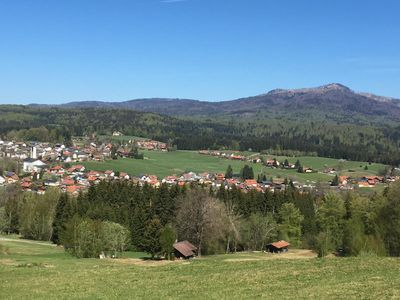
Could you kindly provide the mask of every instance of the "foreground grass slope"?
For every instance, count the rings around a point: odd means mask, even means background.
[[[116,299],[149,298],[155,299],[176,298],[205,298],[209,299],[232,298],[240,299],[262,297],[331,299],[335,298],[358,299],[400,298],[400,260],[391,258],[342,258],[318,259],[310,255],[270,255],[259,253],[211,256],[191,261],[165,262],[157,262],[143,261],[137,258],[127,258],[119,260],[75,259],[64,253],[63,249],[49,244],[7,240],[0,238],[0,243],[8,248],[9,255],[0,254],[0,290],[2,299],[39,298],[43,299],[56,298]],[[136,257],[133,253],[128,257]]]

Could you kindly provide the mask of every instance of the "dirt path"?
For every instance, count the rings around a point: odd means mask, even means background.
[[[12,239],[0,237],[0,243],[1,241],[8,242],[18,242],[30,244],[41,245],[45,246],[56,247],[56,245],[55,244],[51,244],[43,242],[34,241],[30,240],[18,239]]]

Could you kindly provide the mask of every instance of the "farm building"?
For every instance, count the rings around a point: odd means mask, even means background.
[[[266,247],[267,250],[272,253],[276,253],[287,252],[290,245],[289,243],[283,240],[280,241],[268,244]]]
[[[187,241],[184,241],[180,242],[174,243],[173,248],[174,246],[174,253],[176,258],[182,258],[186,259],[193,258],[197,253],[197,248],[189,242]]]

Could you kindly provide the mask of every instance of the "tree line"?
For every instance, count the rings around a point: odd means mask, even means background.
[[[209,254],[240,251],[263,250],[268,243],[278,240],[286,240],[294,247],[313,249],[322,257],[331,253],[350,256],[365,255],[379,255],[400,256],[400,183],[393,184],[383,192],[367,197],[351,193],[330,193],[319,195],[297,191],[289,183],[285,190],[263,193],[255,191],[244,192],[235,188],[227,189],[223,187],[216,189],[195,185],[185,187],[161,185],[158,189],[147,185],[141,186],[126,182],[103,182],[76,197],[51,189],[44,195],[20,192],[18,188],[9,186],[0,194],[0,230],[6,233],[19,233],[25,238],[50,241],[62,245],[73,255],[80,257],[97,257],[101,255],[117,255],[124,250],[146,251],[153,257],[157,256],[171,258],[173,254],[172,244],[177,240],[188,240],[198,248],[200,254]]]

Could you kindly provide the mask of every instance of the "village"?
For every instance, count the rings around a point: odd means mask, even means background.
[[[222,186],[226,189],[236,188],[247,192],[253,190],[260,192],[283,190],[289,185],[289,179],[280,177],[253,176],[246,178],[236,175],[231,175],[221,172],[205,172],[197,173],[189,171],[178,174],[172,174],[162,178],[151,174],[139,174],[133,176],[127,172],[115,171],[111,169],[103,171],[88,169],[81,163],[89,161],[105,161],[110,160],[115,156],[122,158],[130,158],[130,151],[125,147],[116,147],[111,143],[103,143],[99,145],[90,141],[83,145],[68,147],[62,144],[17,142],[0,140],[0,158],[12,161],[12,167],[2,168],[0,176],[0,185],[19,184],[23,190],[43,194],[51,187],[58,187],[61,191],[76,195],[103,180],[111,181],[124,180],[141,185],[147,184],[157,188],[162,184],[182,186],[195,183],[218,189]],[[286,160],[282,162],[275,159],[266,159],[257,153],[247,156],[230,151],[216,151],[200,150],[198,155],[208,155],[228,160],[239,161],[250,164],[261,164],[265,167],[273,169],[279,168],[293,170],[305,173],[317,172],[311,168],[290,163]],[[385,184],[398,180],[399,176],[363,176],[359,178],[354,178],[350,176],[339,175],[334,168],[328,168],[322,172],[332,175],[331,188],[346,190],[351,190],[355,188],[373,188],[378,185]],[[151,151],[167,151],[167,144],[150,140],[128,141],[139,149]],[[291,185],[300,190],[309,190],[316,187],[312,184],[302,184],[296,181],[290,181]],[[120,132],[114,132],[113,136],[118,136]]]

